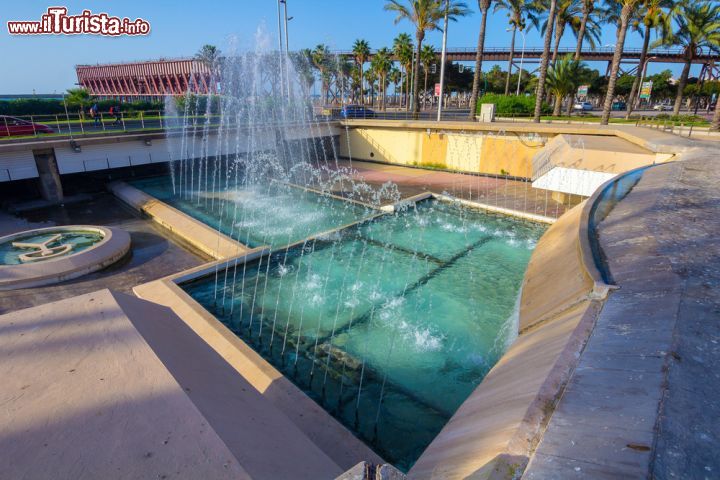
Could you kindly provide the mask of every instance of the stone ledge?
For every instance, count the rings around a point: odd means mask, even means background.
[[[108,185],[108,189],[118,198],[135,209],[147,215],[160,225],[164,227],[181,240],[198,249],[203,253],[211,258],[218,259],[233,257],[248,252],[249,248],[224,234],[195,219],[175,208],[123,182],[114,182]]]
[[[11,239],[44,232],[66,232],[82,230],[96,232],[103,234],[103,239],[88,249],[73,254],[39,262],[14,265],[0,265],[0,290],[10,290],[43,286],[70,280],[102,269],[116,262],[126,255],[130,249],[131,243],[129,234],[123,230],[116,228],[85,225],[73,225],[69,226],[57,226],[31,230],[20,232],[0,238],[0,242],[11,241]]]
[[[175,282],[181,280],[188,280],[188,272],[183,272],[169,277],[135,287],[133,292],[139,297],[169,307],[204,341],[214,350],[270,402],[282,412],[309,438],[338,465],[345,470],[362,461],[369,461],[376,464],[385,463],[382,459],[321,407],[310,398],[244,342],[221,323],[181,289]],[[263,251],[259,250],[237,259],[240,263],[258,255],[262,255]],[[204,264],[189,275],[195,276],[212,267]],[[234,258],[223,262],[233,262]]]

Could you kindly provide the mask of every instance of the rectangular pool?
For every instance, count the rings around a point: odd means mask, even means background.
[[[406,472],[462,403],[493,366],[517,332],[514,317],[522,279],[533,248],[546,227],[520,220],[475,211],[428,199],[395,214],[385,216],[287,249],[276,250],[272,255],[213,274],[182,286],[191,296],[388,461]],[[348,205],[347,216],[333,217],[337,224],[348,223],[357,207]],[[284,234],[282,241],[308,231],[302,229]],[[258,238],[256,233],[248,233],[248,238]]]
[[[266,245],[274,248],[283,246],[299,241],[316,234],[349,224],[377,212],[361,205],[275,182],[264,185],[254,185],[224,186],[216,192],[202,190],[185,192],[181,195],[174,195],[170,176],[160,176],[129,181],[129,184],[142,191],[252,248]]]

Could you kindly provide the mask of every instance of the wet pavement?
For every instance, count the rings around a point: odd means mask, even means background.
[[[167,234],[151,220],[143,218],[109,194],[102,193],[86,201],[60,206],[31,210],[16,214],[0,211],[0,235],[5,235],[28,229],[60,225],[83,224],[113,226],[126,230],[131,236],[131,252],[125,258],[105,269],[70,281],[50,286],[10,291],[0,291],[0,314],[107,288],[125,293],[132,293],[132,287],[205,263],[207,259],[197,256],[171,239],[167,239]]]

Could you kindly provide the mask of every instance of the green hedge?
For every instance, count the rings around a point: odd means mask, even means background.
[[[533,115],[536,101],[536,96],[523,96],[495,94],[490,93],[484,95],[478,99],[476,110],[477,113],[480,113],[482,104],[495,104],[495,114],[498,116],[513,115]],[[551,113],[551,108],[547,103],[543,103],[542,114]]]
[[[40,115],[65,114],[65,106],[62,100],[44,99],[15,99],[17,100],[0,101],[0,115],[22,116],[31,115]],[[111,106],[120,104],[121,110],[126,113],[130,113],[136,111],[159,110],[163,110],[164,106],[163,102],[157,102],[141,101],[121,103],[115,100],[102,100],[97,102],[100,111],[108,111]],[[79,105],[67,105],[69,113],[76,113],[79,109]],[[91,104],[84,107],[86,111],[92,103]]]

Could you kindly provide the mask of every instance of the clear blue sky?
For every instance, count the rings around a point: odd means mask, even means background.
[[[272,42],[276,42],[277,22],[275,0],[209,0],[197,2],[163,0],[83,1],[51,2],[4,0],[0,15],[0,72],[0,94],[60,92],[72,87],[76,81],[74,65],[187,56],[193,55],[203,43],[215,44],[225,51],[234,43],[241,49],[252,48],[258,27],[263,25]],[[393,38],[401,31],[413,33],[412,26],[406,22],[394,25],[392,14],[383,10],[384,0],[288,0],[289,15],[295,17],[290,23],[290,50],[314,46],[319,43],[326,43],[333,49],[349,49],[356,38],[366,38],[373,48],[391,45]],[[85,9],[133,19],[140,16],[151,23],[152,33],[146,37],[106,38],[92,35],[70,36],[12,36],[7,33],[6,20],[38,20],[49,5],[66,5],[72,15]],[[475,0],[467,3],[475,12],[454,24],[450,24],[448,46],[471,47],[476,44],[480,18]],[[486,46],[507,46],[510,40],[505,13],[497,13],[489,19]],[[607,25],[603,30],[602,44],[615,44],[615,29]],[[538,46],[543,43],[537,31],[530,30],[527,35],[527,46]],[[440,49],[442,33],[432,32],[426,40]],[[628,47],[641,47],[641,38],[635,34],[630,34],[626,43]],[[562,46],[573,47],[576,39],[568,32],[563,39]],[[668,67],[652,64],[648,67],[651,73]],[[606,64],[595,64],[594,68],[604,71]],[[676,65],[672,71],[680,73]]]

